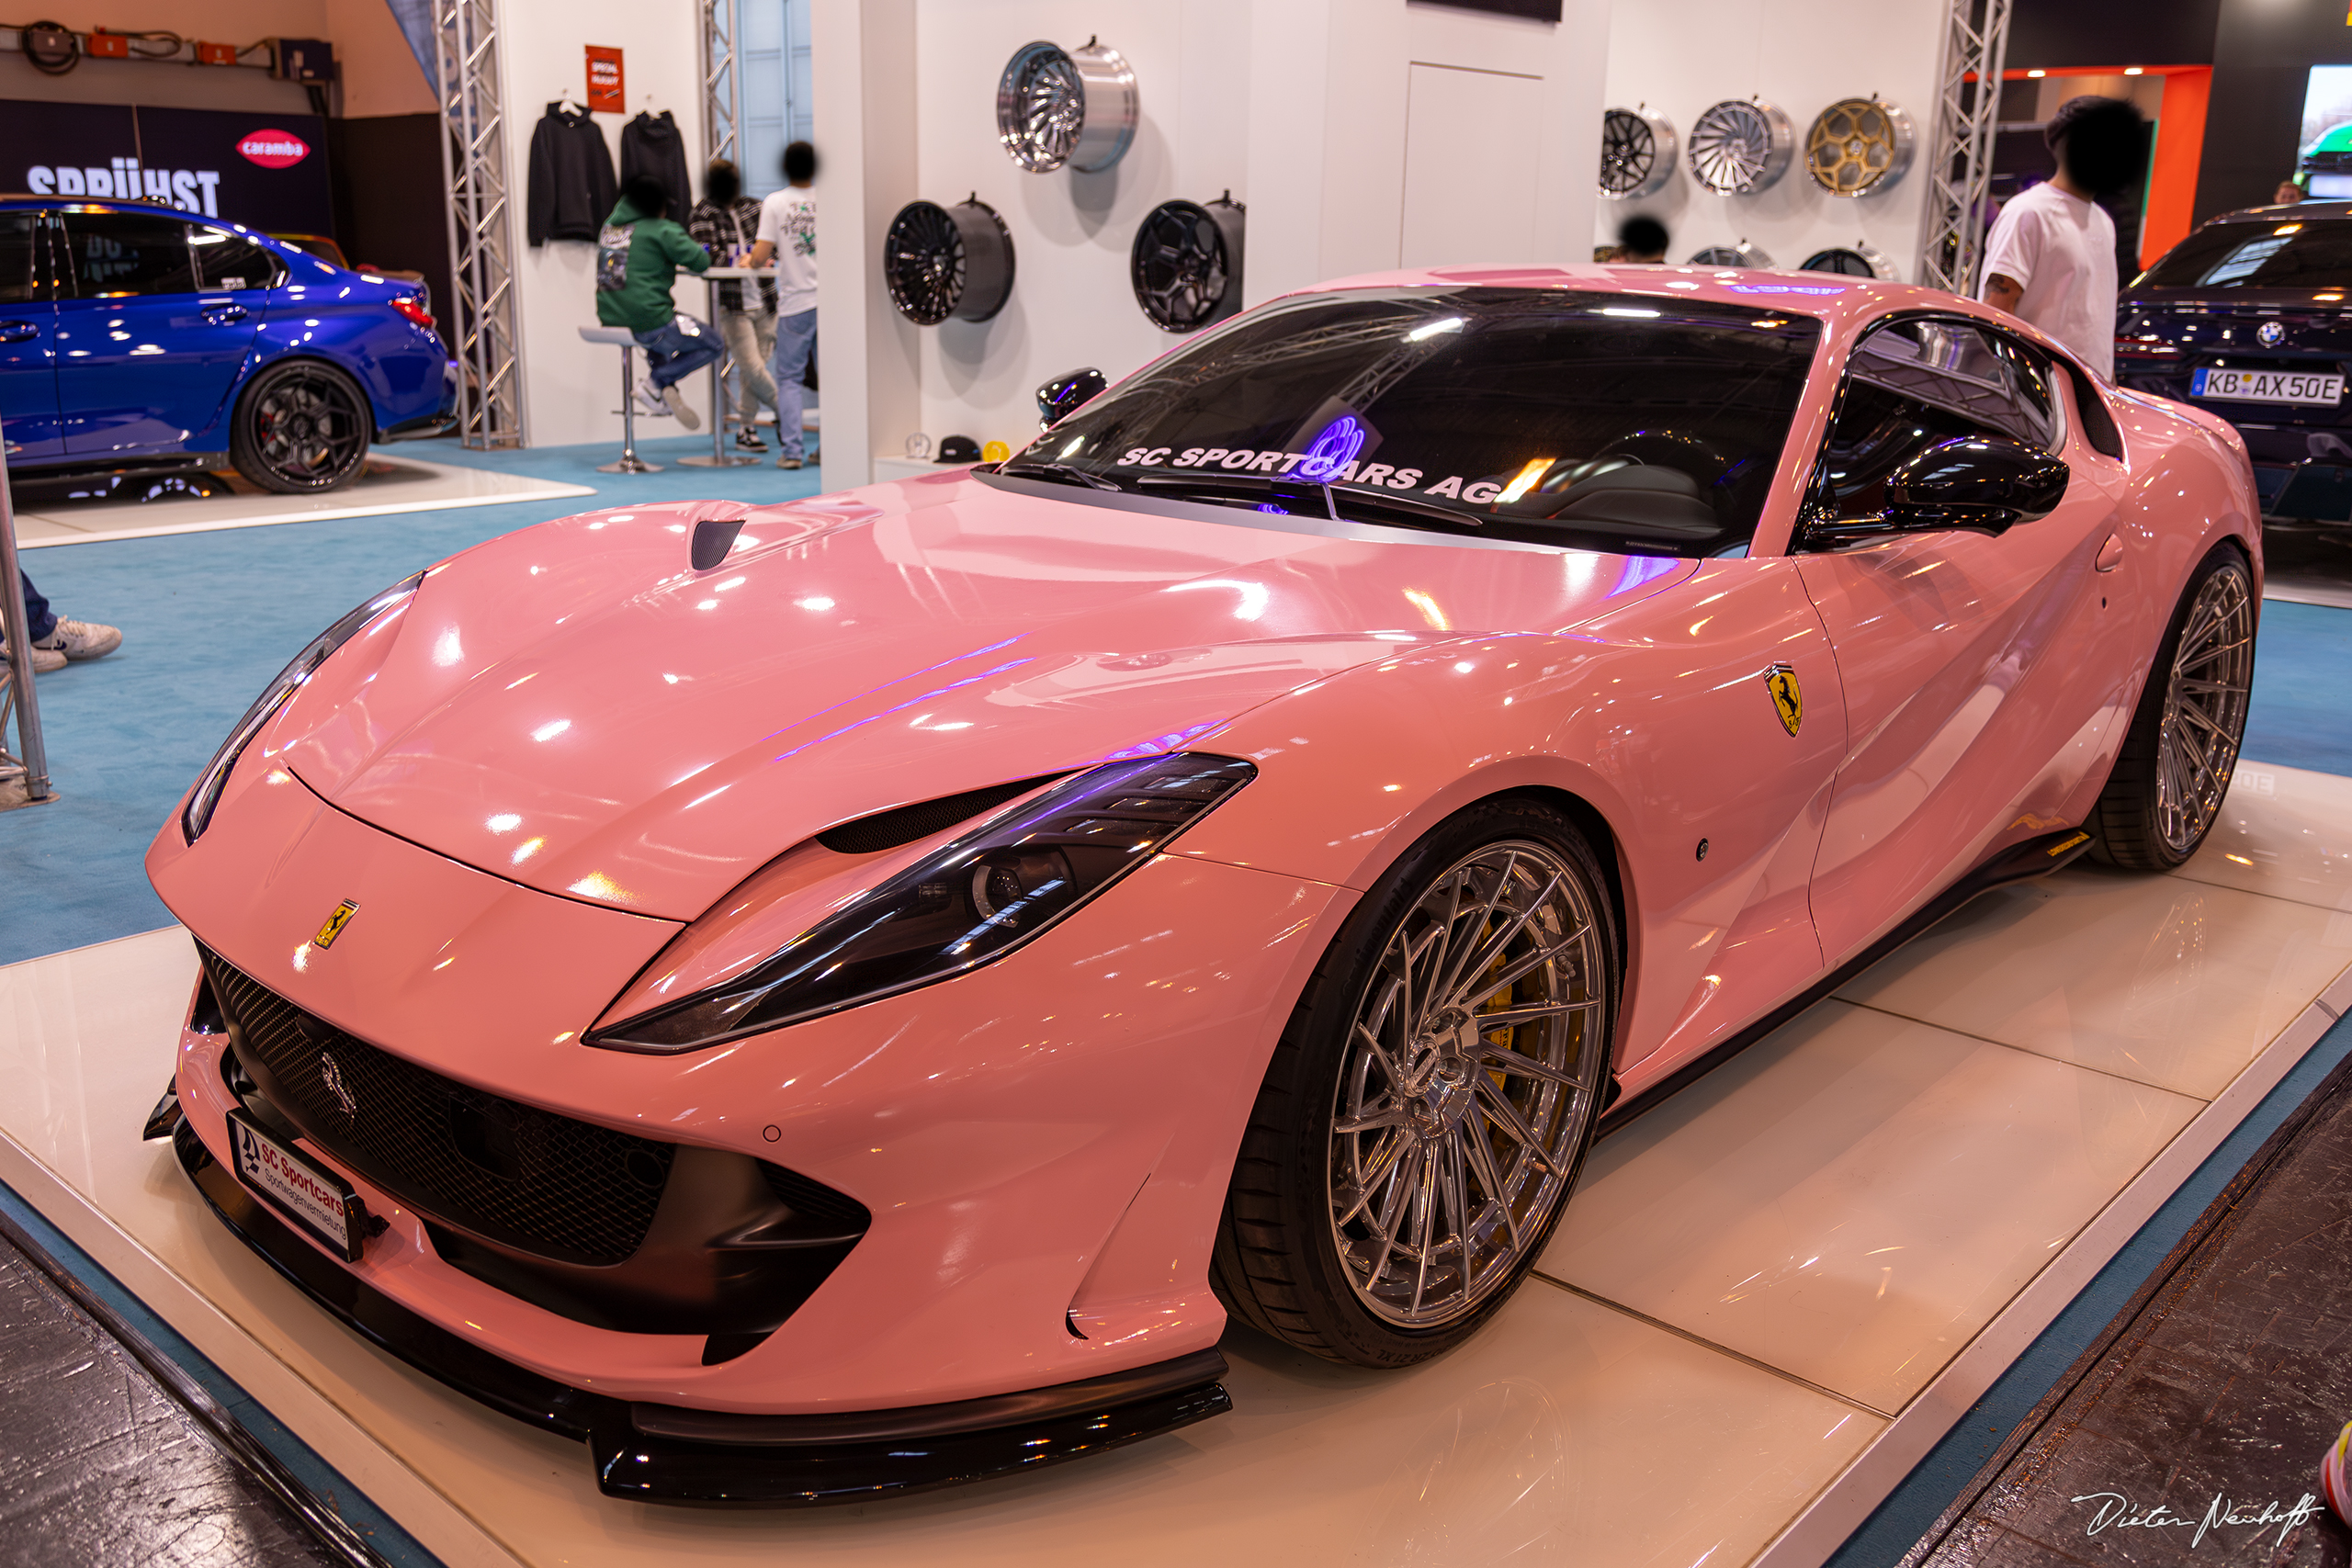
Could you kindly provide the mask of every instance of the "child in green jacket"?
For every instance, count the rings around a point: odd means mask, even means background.
[[[706,323],[675,310],[671,294],[680,265],[699,275],[711,264],[708,254],[680,226],[664,216],[667,201],[663,186],[650,175],[637,175],[624,183],[619,198],[599,236],[596,275],[596,307],[601,324],[628,328],[646,353],[650,372],[637,392],[649,412],[673,413],[686,431],[699,428],[699,417],[677,389],[677,383],[718,357],[723,349]]]

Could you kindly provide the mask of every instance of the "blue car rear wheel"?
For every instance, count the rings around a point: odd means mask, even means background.
[[[242,395],[232,432],[232,459],[239,471],[257,485],[279,493],[315,493],[334,490],[356,477],[364,462],[374,422],[368,403],[351,378],[334,367],[314,360],[292,360],[268,367],[254,378]]]

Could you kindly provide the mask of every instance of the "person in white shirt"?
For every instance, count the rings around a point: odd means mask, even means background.
[[[775,384],[780,469],[803,468],[803,379],[813,350],[817,326],[817,273],[814,182],[817,166],[815,150],[806,141],[794,141],[783,152],[782,168],[787,185],[764,199],[750,265],[763,269],[775,262],[777,322],[771,370]]]
[[[2060,167],[2052,179],[2023,191],[2002,209],[1987,239],[1982,300],[2022,318],[2070,349],[2101,375],[2111,378],[2118,283],[2115,226],[2096,197],[2125,187],[2145,158],[2143,124],[2135,107],[2123,100],[2082,96],[2063,104],[2043,132]]]

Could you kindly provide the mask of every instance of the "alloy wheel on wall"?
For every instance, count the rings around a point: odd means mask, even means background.
[[[1131,145],[1139,112],[1136,76],[1118,51],[1091,38],[1085,46],[1067,51],[1046,40],[1028,43],[1013,54],[1000,78],[996,112],[1000,141],[1013,162],[1031,173],[1049,173],[1066,165],[1080,173],[1101,172],[1117,163]]]
[[[1713,105],[1701,115],[1691,132],[1687,158],[1693,177],[1703,188],[1724,195],[1754,195],[1772,186],[1785,174],[1794,152],[1793,129],[1786,113],[1761,98],[1726,100]]]
[[[1611,108],[1604,111],[1600,174],[1600,194],[1610,199],[1634,199],[1657,194],[1671,178],[1679,150],[1679,139],[1673,125],[1663,115],[1648,110],[1645,102],[1631,109]]]
[[[1826,107],[1814,120],[1807,138],[1806,166],[1815,183],[1831,195],[1851,198],[1878,194],[1896,185],[1909,166],[1917,140],[1909,116],[1899,107],[1873,98],[1844,98]]]
[[[938,325],[951,319],[983,322],[996,315],[1008,299],[1013,282],[1015,260],[1012,241],[1000,216],[975,195],[951,208],[919,199],[901,209],[891,222],[883,249],[884,279],[893,304],[902,316],[921,325]]]
[[[1139,307],[1154,324],[1170,333],[1191,333],[1236,313],[1241,305],[1245,208],[1232,201],[1229,192],[1206,205],[1171,199],[1150,211],[1139,224],[1131,249],[1131,283]]]

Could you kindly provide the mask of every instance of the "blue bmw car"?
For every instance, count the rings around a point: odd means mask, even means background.
[[[433,434],[447,423],[456,397],[456,373],[418,285],[345,270],[263,233],[155,204],[0,198],[0,412],[9,471],[24,479],[233,468],[257,485],[284,494],[330,491],[358,474],[371,442]]]
[[[2352,353],[2352,201],[2311,201],[2223,213],[2199,228],[2134,280],[2120,299],[2114,367],[2120,384],[2209,409],[2235,425],[2246,443],[2266,513],[2276,518],[2333,524],[2352,520],[2352,403],[2346,395]]]

